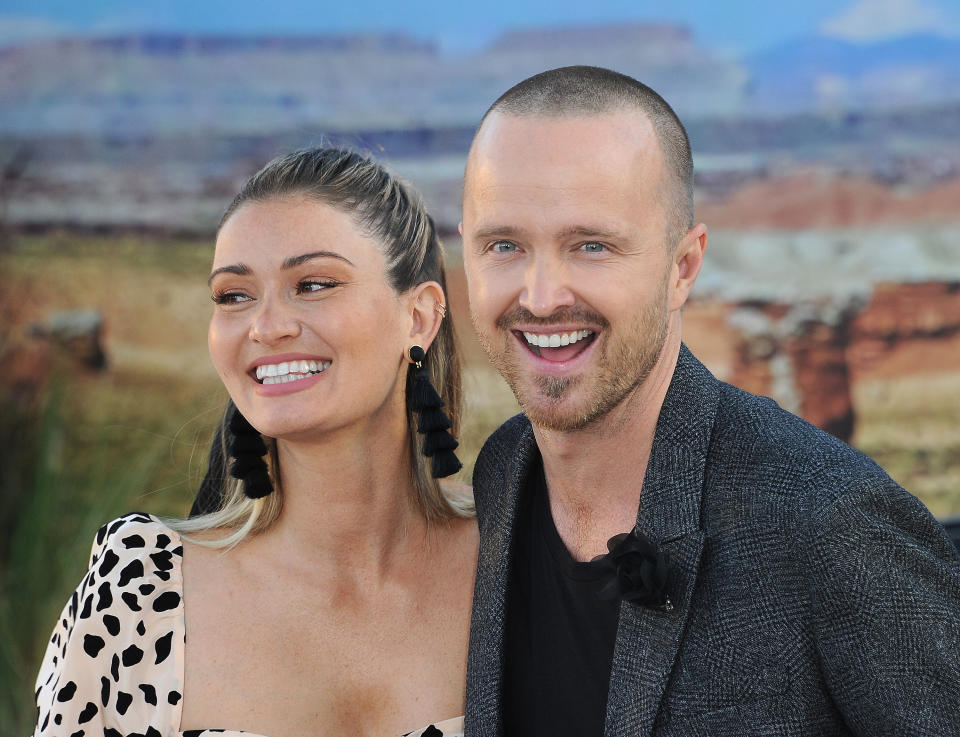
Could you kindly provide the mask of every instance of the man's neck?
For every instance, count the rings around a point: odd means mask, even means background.
[[[661,408],[674,372],[680,349],[680,331],[671,329],[655,366],[648,377],[608,414],[583,429],[570,432],[560,432],[534,426],[534,432],[543,460],[551,511],[557,530],[571,554],[578,560],[588,560],[607,551],[607,540],[618,533],[629,532],[635,525],[645,473]]]

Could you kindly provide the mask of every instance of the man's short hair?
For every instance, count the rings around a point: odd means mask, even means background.
[[[518,116],[539,115],[546,116],[587,115],[634,109],[643,112],[651,122],[664,157],[664,167],[671,191],[663,197],[667,218],[667,246],[672,250],[694,222],[692,154],[686,130],[671,107],[657,92],[629,76],[603,68],[588,66],[568,66],[543,72],[526,79],[508,90],[493,103],[484,115],[481,124],[494,111]]]

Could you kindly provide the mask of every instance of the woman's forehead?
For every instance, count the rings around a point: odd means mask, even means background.
[[[316,252],[326,252],[339,255],[357,268],[378,267],[382,269],[384,261],[380,242],[357,223],[355,218],[343,210],[316,199],[301,195],[288,195],[281,197],[245,202],[236,209],[221,227],[216,240],[214,263],[238,258],[255,259],[280,266],[289,259]]]

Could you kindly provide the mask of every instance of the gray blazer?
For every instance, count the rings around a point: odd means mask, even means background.
[[[872,460],[766,400],[718,381],[683,347],[657,426],[636,527],[667,550],[676,564],[669,591],[675,606],[670,613],[622,603],[609,688],[605,734],[710,737],[757,735],[960,735],[960,560],[943,530],[918,500],[896,485]],[[518,503],[539,456],[529,422],[522,414],[505,423],[486,443],[476,463],[474,481],[481,537],[468,663],[466,737],[502,735],[500,715],[504,628],[513,525]]]

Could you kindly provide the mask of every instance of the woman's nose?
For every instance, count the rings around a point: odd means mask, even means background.
[[[295,314],[293,307],[284,303],[282,299],[270,297],[263,297],[256,309],[250,326],[249,337],[253,341],[267,345],[298,336],[301,330],[300,323]]]

